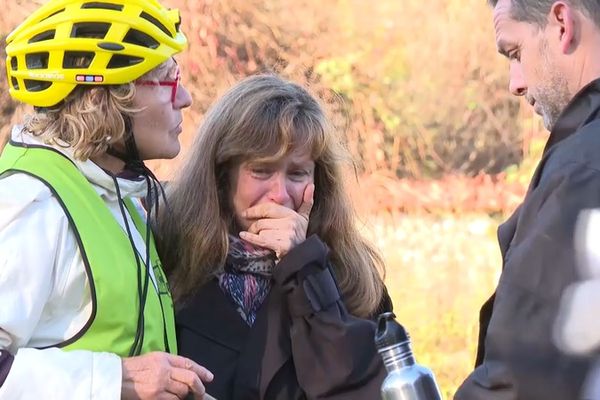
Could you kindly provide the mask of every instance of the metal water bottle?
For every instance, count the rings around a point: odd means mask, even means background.
[[[377,330],[375,336],[375,343],[378,351],[381,355],[388,374],[381,387],[382,400],[441,400],[441,395],[432,372],[427,368],[416,363],[412,353],[409,336],[405,329],[395,320],[395,315],[390,311],[379,316]]]

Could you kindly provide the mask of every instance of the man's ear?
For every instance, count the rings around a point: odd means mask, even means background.
[[[552,29],[552,32],[556,32],[556,36],[554,38],[558,40],[561,52],[565,54],[571,53],[576,45],[578,35],[576,31],[578,26],[572,6],[563,1],[556,1],[552,6],[548,18],[548,23],[547,28]]]

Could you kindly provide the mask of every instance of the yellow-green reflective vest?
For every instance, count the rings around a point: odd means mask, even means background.
[[[72,161],[57,151],[44,147],[7,143],[0,157],[0,174],[10,171],[25,173],[40,180],[51,190],[66,214],[79,246],[91,290],[92,306],[91,317],[81,331],[71,338],[54,346],[66,349],[82,349],[94,351],[115,353],[121,356],[128,356],[136,334],[139,314],[138,269],[132,247],[126,233],[115,219],[108,207]],[[172,300],[156,250],[153,238],[151,238],[150,247],[151,263],[159,291],[154,290],[154,285],[150,281],[144,311],[144,333],[141,354],[152,351],[164,351],[177,353]],[[146,231],[145,224],[129,198],[125,203],[141,236],[145,239]],[[142,283],[146,272],[142,270]],[[145,256],[142,254],[142,269]]]

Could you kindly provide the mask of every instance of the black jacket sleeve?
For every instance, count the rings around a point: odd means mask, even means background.
[[[311,236],[302,244],[295,248],[283,258],[277,266],[274,275],[275,285],[281,289],[291,320],[290,329],[291,349],[298,382],[308,399],[379,399],[380,386],[385,376],[385,370],[374,344],[375,323],[371,320],[356,318],[348,313],[341,298],[327,255],[328,251],[326,245],[316,236]],[[382,304],[387,304],[391,309],[391,303],[387,295]]]
[[[504,267],[493,302],[493,309],[484,342],[485,348],[481,362],[458,390],[455,400],[506,400],[510,399],[529,400],[562,400],[577,399],[589,365],[589,359],[564,354],[560,352],[553,342],[552,334],[562,293],[565,287],[577,279],[573,234],[576,220],[582,209],[600,207],[600,171],[574,163],[564,166],[562,172],[552,175],[528,195],[521,209],[514,233],[504,257]]]

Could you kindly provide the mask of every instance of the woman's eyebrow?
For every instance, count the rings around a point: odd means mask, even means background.
[[[290,162],[290,166],[296,168],[309,168],[313,167],[314,163],[314,162],[311,158],[310,160],[300,161],[294,161]]]

